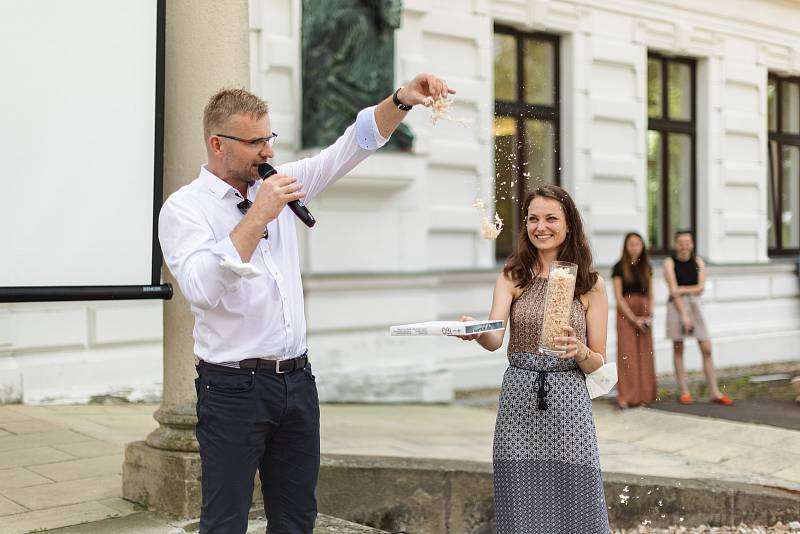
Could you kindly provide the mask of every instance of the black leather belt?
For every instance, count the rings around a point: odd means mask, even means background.
[[[211,363],[201,360],[197,366],[235,373],[240,372],[254,372],[272,374],[285,374],[304,369],[309,359],[304,355],[299,357],[288,359],[277,360],[257,358],[250,358],[239,361],[239,368],[225,366]]]

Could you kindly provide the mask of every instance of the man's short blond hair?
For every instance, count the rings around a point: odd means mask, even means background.
[[[248,115],[257,120],[261,118],[269,112],[268,104],[257,96],[242,88],[224,88],[215,93],[209,100],[204,110],[203,122],[204,134],[206,140],[224,126],[231,117],[237,114]]]

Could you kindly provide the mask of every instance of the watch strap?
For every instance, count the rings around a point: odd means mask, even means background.
[[[412,109],[412,105],[403,104],[398,98],[398,94],[402,86],[393,93],[392,98],[393,104],[399,109],[403,111],[408,111]]]

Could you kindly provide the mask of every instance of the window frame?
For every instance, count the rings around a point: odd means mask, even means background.
[[[654,256],[666,256],[670,254],[675,236],[669,235],[670,222],[669,187],[669,134],[682,134],[689,135],[692,151],[689,180],[691,189],[691,220],[690,229],[694,236],[696,250],[698,245],[697,218],[697,60],[689,57],[667,55],[659,52],[648,50],[647,57],[648,69],[651,58],[660,63],[661,87],[661,118],[653,118],[649,117],[649,105],[647,109],[647,132],[656,131],[661,135],[660,155],[661,159],[660,188],[662,208],[660,227],[663,248],[649,242],[649,253]],[[668,67],[671,62],[690,66],[690,120],[669,119],[668,77]],[[647,218],[649,223],[649,204]],[[649,230],[644,233],[649,236]],[[649,102],[649,93],[646,100]]]
[[[515,60],[517,81],[514,101],[494,99],[494,117],[508,117],[514,119],[516,126],[516,185],[513,194],[519,203],[514,210],[512,205],[512,221],[505,221],[505,228],[512,230],[512,250],[521,226],[522,219],[519,206],[525,198],[527,180],[523,173],[525,169],[523,163],[529,153],[525,133],[525,121],[531,119],[549,122],[553,130],[553,184],[561,186],[561,172],[560,119],[561,115],[560,58],[560,35],[540,32],[528,32],[500,24],[495,24],[493,35],[500,34],[514,37],[516,44],[516,56]],[[525,99],[525,79],[524,46],[525,40],[546,41],[553,46],[553,105],[528,104]],[[507,254],[495,249],[495,260],[502,262],[507,258]],[[493,141],[493,161],[496,149]]]
[[[767,189],[767,202],[773,202],[773,229],[776,247],[769,247],[769,234],[767,238],[768,256],[794,256],[800,254],[800,247],[786,248],[782,245],[783,229],[782,220],[783,178],[782,151],[784,146],[794,146],[800,148],[800,134],[783,133],[783,103],[782,98],[783,82],[787,82],[800,84],[800,76],[781,76],[769,71],[767,82],[767,89],[771,80],[776,81],[775,102],[775,109],[776,113],[775,122],[776,130],[769,130],[769,103],[767,102],[768,163],[767,176],[768,180]],[[770,191],[776,187],[775,197],[770,195]],[[798,114],[800,114],[800,102],[797,102]],[[774,202],[777,198],[777,210]],[[773,146],[777,147],[774,155]],[[795,215],[800,217],[800,212]],[[775,170],[777,175],[772,174]]]

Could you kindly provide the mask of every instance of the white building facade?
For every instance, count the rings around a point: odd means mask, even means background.
[[[461,120],[431,123],[426,109],[416,109],[406,118],[416,137],[411,153],[377,153],[310,205],[319,223],[312,231],[300,227],[310,350],[322,399],[346,401],[447,401],[456,389],[497,386],[506,363],[503,349],[491,354],[455,338],[389,338],[388,325],[488,313],[494,282],[517,224],[513,213],[524,188],[542,180],[558,183],[573,195],[584,218],[598,268],[607,281],[627,231],[638,231],[663,258],[675,228],[692,228],[709,267],[704,300],[719,368],[796,359],[800,338],[800,293],[796,266],[800,242],[800,3],[787,0],[670,1],[626,0],[404,0],[402,26],[396,33],[395,79],[398,85],[422,71],[438,73],[459,91],[450,115]],[[108,395],[134,400],[152,398],[161,391],[161,306],[158,302],[12,305],[0,306],[0,401],[81,402]],[[279,163],[309,154],[300,147],[301,66],[301,0],[251,0],[252,90],[270,102],[272,126],[280,135],[275,158]],[[656,362],[658,373],[671,371],[671,345],[664,335],[666,288],[656,267]],[[497,243],[483,240],[476,197],[489,202],[495,195],[507,226]],[[608,356],[616,356],[613,295],[609,315]],[[689,369],[701,368],[700,354],[690,345],[686,359]]]

